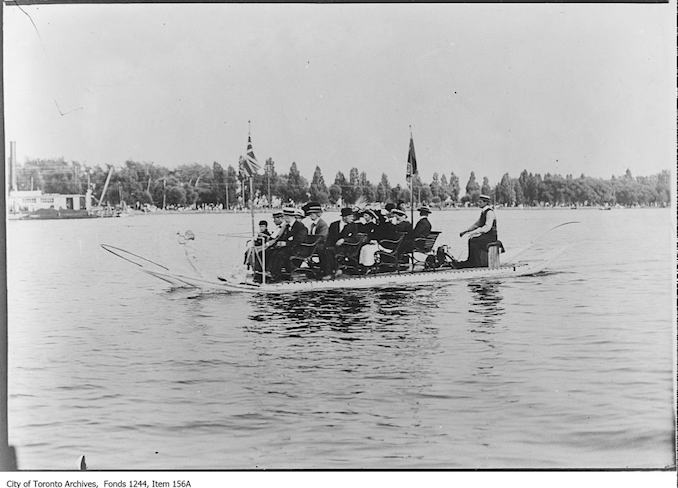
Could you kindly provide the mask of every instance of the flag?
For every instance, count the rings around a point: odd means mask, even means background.
[[[254,176],[259,171],[260,167],[258,163],[254,154],[252,144],[251,137],[249,134],[248,137],[247,152],[243,162],[243,168],[246,174],[250,177]]]
[[[418,174],[413,137],[411,136],[409,145],[409,149],[407,165],[407,171],[406,178],[409,179],[414,175]]]

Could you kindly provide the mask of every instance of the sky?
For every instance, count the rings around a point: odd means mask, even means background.
[[[4,6],[5,145],[16,140],[17,159],[62,157],[89,165],[121,165],[128,159],[175,167],[182,164],[235,164],[246,149],[249,120],[256,158],[273,158],[278,172],[287,172],[292,160],[309,180],[317,164],[330,183],[338,170],[363,169],[374,184],[385,171],[392,184],[403,183],[411,126],[420,174],[428,182],[434,172],[448,175],[453,170],[464,185],[471,171],[495,184],[506,171],[515,178],[523,171],[611,177],[630,169],[634,175],[647,175],[674,168],[676,144],[676,16],[673,2],[659,5],[607,4],[432,4],[316,5],[224,4]]]

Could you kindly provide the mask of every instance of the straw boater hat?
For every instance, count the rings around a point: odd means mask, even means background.
[[[391,212],[393,215],[402,217],[406,217],[406,213],[403,211],[399,209],[396,208],[391,211]]]
[[[490,196],[489,196],[485,194],[480,194],[478,198],[481,199],[483,199],[489,201],[491,200]]]
[[[317,202],[307,202],[309,203],[305,204],[302,208],[306,214],[307,215],[311,213],[316,213],[320,214],[322,213],[322,209],[321,205]]]
[[[347,207],[341,209],[341,216],[344,217],[348,216],[353,214],[353,210],[351,208]]]
[[[417,211],[423,214],[431,214],[432,212],[428,206],[426,205],[422,205]]]
[[[273,212],[273,215],[272,213],[273,218],[282,217],[284,216],[283,212],[278,210],[278,211]]]
[[[294,216],[296,211],[296,209],[292,207],[287,207],[283,208],[283,215],[286,216]]]

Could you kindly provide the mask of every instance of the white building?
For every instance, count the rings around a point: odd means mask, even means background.
[[[8,208],[10,212],[32,212],[41,209],[48,209],[53,208],[57,210],[91,210],[92,206],[92,194],[89,189],[85,195],[71,194],[43,194],[41,190],[33,191],[26,191],[10,190],[8,197]]]

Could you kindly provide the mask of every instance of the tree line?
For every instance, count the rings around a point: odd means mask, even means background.
[[[430,182],[425,182],[417,175],[413,176],[412,187],[416,204],[425,203],[437,207],[462,206],[475,203],[481,193],[490,195],[498,206],[598,206],[602,205],[643,206],[668,206],[670,202],[670,173],[667,169],[655,175],[634,177],[628,169],[624,175],[608,179],[547,173],[543,175],[524,171],[516,179],[505,173],[494,187],[486,176],[480,182],[472,170],[465,186],[461,188],[459,177],[452,171],[448,174],[434,173]],[[241,169],[243,164],[224,166],[216,161],[211,165],[189,164],[170,169],[154,163],[127,161],[113,172],[105,195],[101,197],[101,204],[153,205],[159,208],[217,206],[221,208],[233,208],[247,206],[250,196],[249,181]],[[324,205],[352,205],[359,203],[411,201],[409,185],[391,184],[386,173],[376,185],[368,179],[365,172],[353,166],[347,176],[339,170],[332,180],[326,181],[318,165],[309,182],[293,162],[286,173],[277,173],[274,160],[270,157],[264,163],[262,172],[253,178],[254,201],[256,206],[277,206],[314,200]],[[61,159],[30,159],[16,169],[18,190],[39,189],[46,193],[61,193],[82,194],[90,188],[97,199],[101,196],[109,170],[99,165],[89,166]]]

